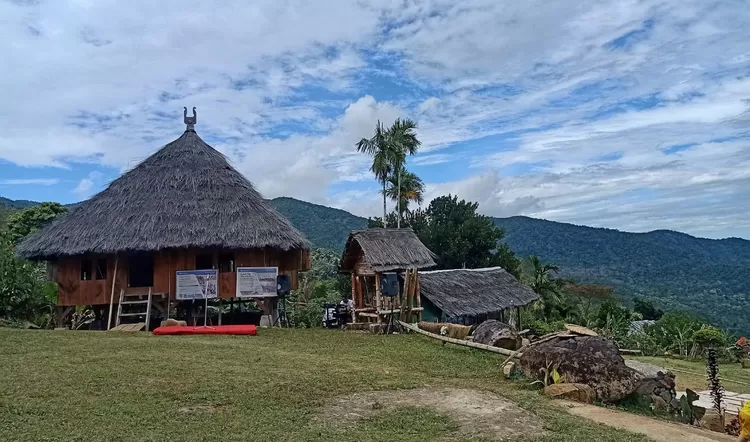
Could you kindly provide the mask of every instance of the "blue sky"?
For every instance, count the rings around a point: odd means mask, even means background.
[[[423,148],[407,165],[427,183],[426,201],[449,192],[480,203],[481,212],[495,216],[521,215],[633,231],[673,229],[707,237],[750,236],[750,111],[750,19],[745,1],[664,1],[648,0],[525,2],[486,0],[390,0],[379,2],[228,1],[219,9],[194,0],[144,1],[0,1],[0,86],[4,92],[0,115],[0,197],[77,202],[103,189],[113,179],[183,132],[182,107],[198,107],[198,133],[220,151],[268,197],[288,196],[337,207],[365,216],[379,213],[378,185],[368,172],[368,158],[355,152],[355,141],[370,134],[376,121],[408,117],[418,121]]]

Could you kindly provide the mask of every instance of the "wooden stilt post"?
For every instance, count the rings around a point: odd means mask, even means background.
[[[354,272],[352,272],[351,279],[352,291],[351,289],[352,295],[352,312],[351,310],[352,323],[357,323],[357,318],[356,309],[361,307],[358,305],[357,284],[357,278]]]
[[[377,316],[377,323],[381,324],[382,320],[380,313],[381,310],[383,310],[382,305],[381,287],[380,280],[380,275],[377,271],[375,274],[375,286],[376,290],[375,297],[376,297],[375,308]]]
[[[112,314],[115,286],[115,282],[116,282],[119,257],[120,256],[116,255],[116,259],[114,267],[114,271],[112,277],[112,282],[110,299],[109,310],[108,315],[107,330],[111,329]]]
[[[416,268],[414,271],[414,275],[416,282],[416,288],[415,295],[417,308],[419,309],[417,312],[418,319],[418,323],[422,321],[422,316],[420,286],[418,270]]]

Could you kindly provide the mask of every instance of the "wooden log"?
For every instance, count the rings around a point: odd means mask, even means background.
[[[441,341],[446,343],[450,343],[462,346],[474,348],[508,356],[511,356],[516,359],[520,359],[523,355],[522,353],[511,351],[509,350],[491,346],[442,336],[422,330],[414,324],[408,324],[399,320],[401,326],[407,329]]]
[[[421,298],[420,283],[419,279],[418,270],[415,270],[415,276],[416,282],[415,286],[416,288],[415,290],[416,304],[418,308],[421,308]],[[422,310],[419,310],[418,317],[418,322],[422,322]]]

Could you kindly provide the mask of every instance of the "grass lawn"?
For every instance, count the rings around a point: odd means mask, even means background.
[[[705,373],[706,369],[704,360],[684,360],[659,357],[627,357],[629,358],[659,366],[673,371],[676,377],[677,390],[684,390],[688,388],[698,391],[708,389],[708,384]],[[726,390],[738,393],[750,393],[750,369],[742,369],[741,364],[737,363],[722,363],[719,367],[719,371],[723,386]]]
[[[154,336],[145,333],[61,332],[0,329],[0,440],[11,441],[367,441],[479,440],[454,435],[456,423],[448,416],[424,407],[406,407],[375,414],[346,429],[319,421],[326,399],[363,390],[460,387],[492,391],[509,398],[541,419],[547,431],[544,441],[611,442],[643,441],[647,439],[571,416],[524,384],[504,381],[499,367],[502,357],[472,349],[445,346],[417,335],[384,336],[324,330],[260,330],[258,337],[204,336]],[[515,440],[536,440],[533,433]],[[184,407],[197,407],[186,413]]]

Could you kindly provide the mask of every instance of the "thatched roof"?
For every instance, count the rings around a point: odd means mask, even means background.
[[[137,251],[154,251],[171,248],[213,248],[242,249],[271,247],[280,249],[309,248],[307,240],[284,218],[268,205],[248,180],[231,166],[223,155],[204,142],[189,125],[184,134],[111,183],[108,188],[73,209],[66,215],[23,241],[16,249],[19,256],[32,259],[46,259],[58,256]]]
[[[364,230],[352,231],[349,236],[344,250],[341,262],[341,271],[352,271],[361,250],[365,263],[376,272],[381,272],[411,268],[428,268],[436,265],[433,259],[435,255],[421,242],[411,228],[395,229],[374,228]]]
[[[499,312],[509,307],[518,307],[527,305],[539,298],[537,294],[506,271],[498,266],[494,268],[441,270],[420,272],[419,281],[421,294],[444,313],[448,318],[464,316],[486,315]]]

